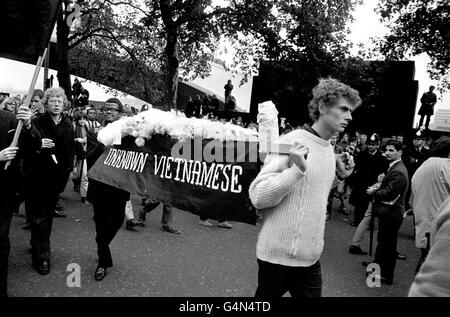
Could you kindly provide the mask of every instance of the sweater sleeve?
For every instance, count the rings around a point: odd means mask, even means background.
[[[256,209],[264,209],[273,207],[279,204],[288,193],[293,189],[296,182],[305,175],[295,164],[293,166],[280,171],[270,171],[270,169],[263,169],[250,186],[249,193],[250,198]],[[282,163],[279,160],[278,164],[280,167]]]
[[[422,297],[426,296],[439,297],[450,296],[450,216],[450,197],[443,204],[438,212],[435,224],[435,227],[432,233],[432,245],[428,255],[413,283],[409,292],[409,297]]]

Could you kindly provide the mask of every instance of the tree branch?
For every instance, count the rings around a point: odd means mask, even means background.
[[[104,2],[106,2],[112,5],[118,6],[119,5],[126,5],[135,9],[136,10],[140,11],[142,13],[146,16],[147,16],[147,12],[138,6],[130,3],[131,2],[125,1],[120,1],[104,0]]]
[[[203,14],[195,16],[191,14],[193,12],[189,11],[184,15],[180,16],[175,22],[176,26],[180,26],[187,22],[192,22],[205,20],[213,17],[216,16],[233,13],[233,10],[230,8],[219,8],[212,12],[207,14]]]

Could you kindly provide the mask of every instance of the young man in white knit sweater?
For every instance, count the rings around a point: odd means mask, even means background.
[[[357,91],[335,79],[329,78],[320,80],[319,84],[313,89],[313,98],[308,105],[310,117],[314,122],[312,126],[306,125],[300,130],[296,130],[280,138],[280,143],[293,144],[289,155],[268,155],[262,169],[249,188],[250,199],[256,208],[263,211],[263,222],[257,244],[257,259],[259,267],[256,297],[282,297],[287,291],[293,296],[321,296],[322,280],[319,259],[323,248],[327,198],[335,179],[341,181],[352,173],[354,165],[353,158],[346,153],[335,155],[329,140],[336,132],[342,133],[352,119],[351,112],[362,103]]]

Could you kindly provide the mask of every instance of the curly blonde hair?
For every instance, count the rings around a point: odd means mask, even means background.
[[[54,88],[49,88],[44,92],[44,96],[41,102],[42,102],[42,105],[47,106],[48,102],[49,99],[53,97],[62,97],[63,99],[63,103],[66,108],[68,101],[67,97],[63,88],[59,87],[52,87]]]
[[[319,109],[322,105],[329,107],[333,106],[336,101],[340,96],[346,99],[356,108],[361,105],[362,101],[359,95],[358,91],[343,83],[333,78],[330,77],[325,79],[323,78],[319,80],[319,84],[313,88],[313,98],[310,102],[308,106],[310,118],[315,122],[319,119],[320,114]]]
[[[18,94],[17,96],[11,97],[7,97],[1,102],[0,107],[1,110],[7,110],[6,108],[6,104],[9,103],[15,103],[14,110],[14,112],[17,112],[18,107],[21,105],[21,98]]]

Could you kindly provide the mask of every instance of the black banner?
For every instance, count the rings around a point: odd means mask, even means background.
[[[12,59],[27,63],[36,64],[38,57],[43,54],[44,50],[48,45],[62,2],[61,0],[0,0],[0,57]]]
[[[259,171],[259,163],[257,159],[257,142],[251,142],[206,140],[198,139],[181,143],[171,139],[167,136],[156,135],[141,148],[136,145],[133,137],[126,137],[122,139],[122,145],[113,147],[106,150],[89,171],[89,177],[104,183],[126,190],[133,194],[144,196],[166,203],[171,206],[213,219],[221,219],[256,224],[256,213],[248,197],[248,188]]]

